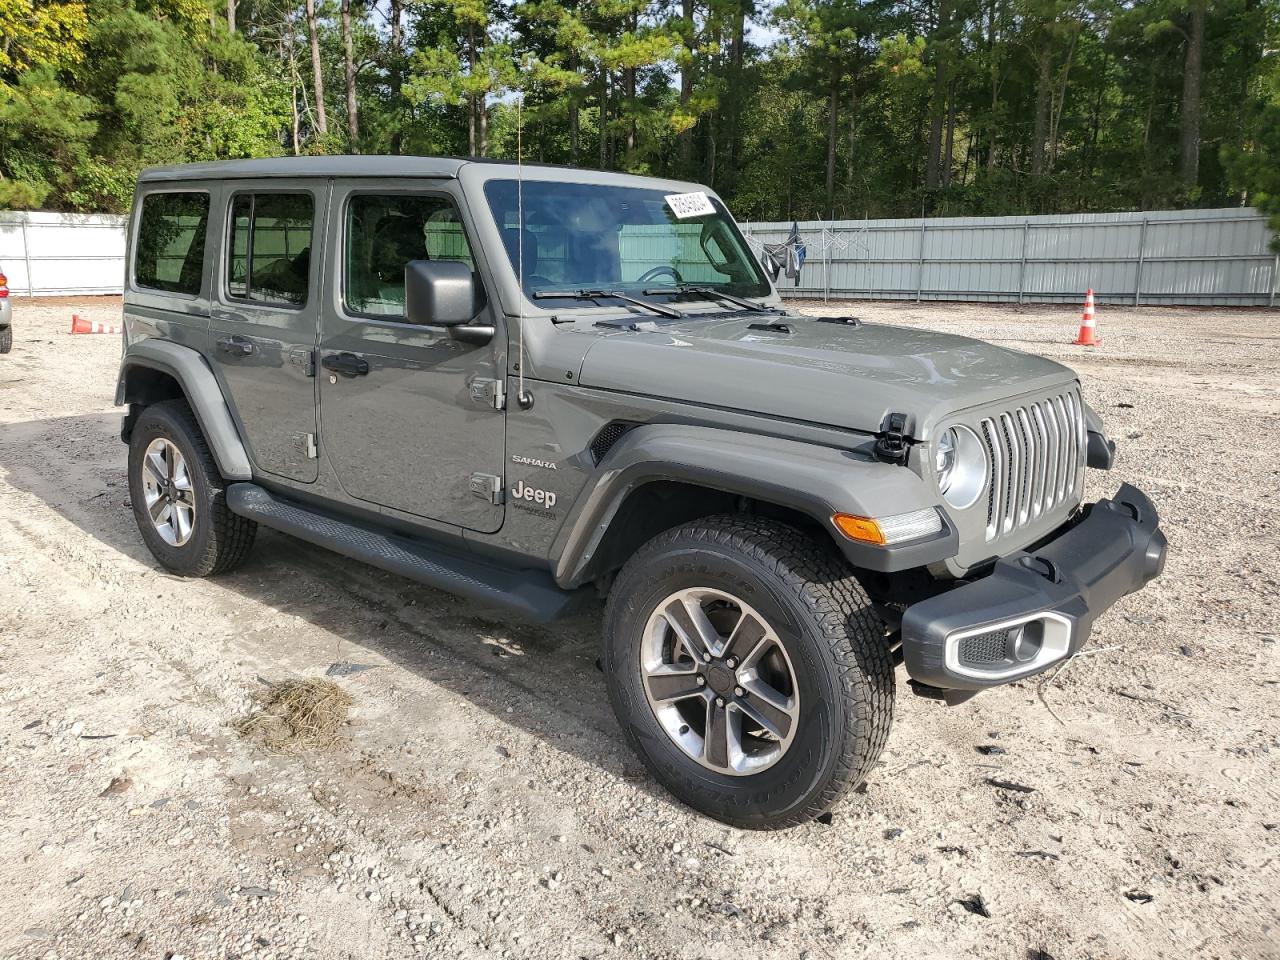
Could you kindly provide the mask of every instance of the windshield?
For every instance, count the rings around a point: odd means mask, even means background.
[[[681,284],[708,287],[738,296],[765,297],[770,293],[769,283],[721,201],[695,193],[693,207],[710,211],[677,218],[661,189],[526,180],[523,185],[523,289],[531,297],[542,291],[610,290],[654,293],[669,287],[674,295]],[[485,186],[485,194],[517,277],[520,241],[517,210],[517,181],[492,179]]]

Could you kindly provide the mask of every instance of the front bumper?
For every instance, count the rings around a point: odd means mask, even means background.
[[[1086,641],[1096,618],[1122,597],[1137,590],[1162,573],[1167,545],[1154,504],[1133,485],[1123,484],[1114,498],[1089,505],[1079,521],[1035,549],[1015,553],[999,560],[989,575],[910,606],[904,614],[901,632],[905,667],[915,686],[938,691],[975,691],[1037,674],[1077,652]],[[964,696],[946,696],[949,701],[961,700]]]

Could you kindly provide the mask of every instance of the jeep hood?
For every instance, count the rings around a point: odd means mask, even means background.
[[[639,324],[639,328],[600,337],[584,355],[579,384],[872,433],[879,431],[888,413],[899,412],[913,416],[912,436],[926,441],[934,423],[955,412],[1026,394],[1049,391],[1075,380],[1075,373],[1058,363],[970,338],[917,329],[875,324],[848,325],[807,317],[746,313],[701,319],[696,314],[675,323]],[[772,323],[785,323],[792,332],[756,328]]]

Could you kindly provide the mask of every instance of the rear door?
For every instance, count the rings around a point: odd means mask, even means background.
[[[413,259],[450,259],[474,266],[467,224],[451,185],[406,180],[403,186],[373,188],[354,181],[335,181],[329,235],[337,275],[325,299],[320,356],[321,443],[346,493],[357,499],[482,532],[496,532],[503,520],[501,501],[505,431],[498,357],[503,330],[500,318],[490,315],[484,321],[498,324],[499,335],[481,345],[451,337],[446,327],[411,324],[405,318],[404,266]]]
[[[318,474],[314,373],[322,268],[322,228],[329,185],[324,181],[274,179],[260,182],[238,182],[225,188],[221,197],[224,220],[218,281],[211,308],[212,357],[255,466],[264,472],[297,481],[313,482]]]

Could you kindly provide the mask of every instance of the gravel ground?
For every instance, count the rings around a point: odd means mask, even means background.
[[[72,309],[93,320],[119,320],[118,300],[17,302],[15,352],[0,359],[0,903],[0,955],[18,958],[557,957],[750,958],[1091,958],[1280,957],[1277,605],[1280,556],[1280,313],[1253,311],[1100,308],[1101,348],[1075,348],[1076,309],[862,303],[843,308],[864,318],[970,334],[1072,363],[1122,451],[1116,471],[1090,477],[1090,496],[1109,495],[1121,479],[1141,484],[1160,506],[1172,551],[1165,576],[1102,619],[1089,650],[1049,682],[1012,684],[952,709],[913,697],[900,682],[894,733],[866,788],[835,809],[833,820],[774,835],[731,831],[672,802],[624,748],[594,668],[599,610],[552,630],[507,623],[464,602],[265,531],[243,570],[211,581],[184,581],[160,572],[141,542],[130,513],[113,395],[119,338],[67,334]],[[264,681],[329,672],[356,700],[352,722],[336,748],[295,756],[266,755],[231,729]]]

